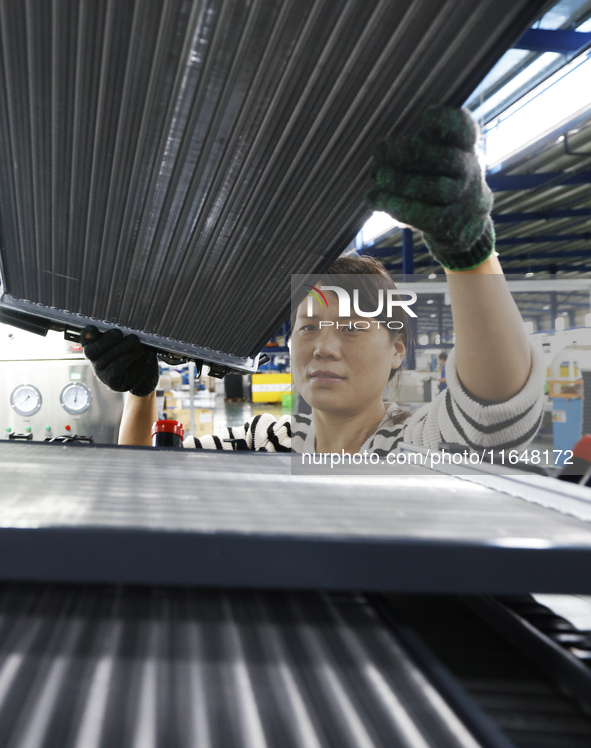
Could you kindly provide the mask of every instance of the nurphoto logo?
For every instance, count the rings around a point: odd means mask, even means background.
[[[394,308],[401,307],[409,317],[418,317],[411,307],[417,301],[417,293],[409,291],[401,291],[394,289],[378,290],[377,307],[374,311],[361,310],[359,302],[359,289],[353,289],[353,301],[352,306],[349,292],[341,287],[329,285],[322,285],[322,289],[307,284],[303,284],[308,289],[306,312],[308,317],[314,317],[313,300],[317,300],[321,307],[329,307],[325,294],[328,290],[336,294],[338,301],[338,317],[348,318],[355,316],[365,318],[371,318],[379,316],[392,317]],[[389,329],[401,329],[403,325],[402,321],[392,320],[386,323]],[[320,328],[334,326],[335,322],[328,320],[319,322]],[[360,320],[354,323],[355,327],[363,326],[369,328],[370,322]],[[379,326],[382,322],[372,321]],[[336,327],[341,326],[337,320]],[[345,324],[350,327],[350,322]],[[351,310],[353,306],[353,315]]]

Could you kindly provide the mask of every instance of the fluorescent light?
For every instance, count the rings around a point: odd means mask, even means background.
[[[428,277],[429,280],[433,280],[437,278],[437,275],[434,273],[430,273]]]
[[[488,166],[499,163],[556,128],[562,123],[567,123],[591,104],[591,87],[589,81],[591,74],[591,56],[581,55],[534,89],[492,122],[486,131],[486,159]]]
[[[380,211],[381,212],[374,212],[370,218],[365,223],[359,233],[362,245],[366,245],[377,238],[388,233],[393,229],[402,225],[388,214]]]
[[[481,105],[472,112],[478,122],[486,121],[490,112],[513,96],[517,92],[532,81],[538,75],[560,58],[560,54],[547,52],[542,54],[518,73],[511,76],[510,80],[496,92],[484,100]],[[498,69],[508,63],[507,68],[520,65],[528,57],[528,52],[524,50],[508,50],[497,65],[478,87],[470,98],[470,102],[477,101],[478,91],[484,92],[498,77]]]
[[[418,341],[419,345],[428,345],[429,343],[429,336],[425,334],[423,334],[418,336]]]

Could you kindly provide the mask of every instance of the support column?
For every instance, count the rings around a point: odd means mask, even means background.
[[[551,329],[555,330],[555,321],[558,315],[558,309],[557,292],[552,291],[550,295],[550,304],[551,310],[550,308],[551,318]]]
[[[404,228],[403,231],[402,260],[402,267],[403,275],[406,281],[406,276],[414,274],[414,252],[413,231],[409,228]]]

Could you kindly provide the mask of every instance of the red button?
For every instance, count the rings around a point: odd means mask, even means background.
[[[71,429],[70,425],[66,425],[65,428],[66,430],[70,430]]]

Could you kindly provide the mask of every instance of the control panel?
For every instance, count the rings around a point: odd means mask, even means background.
[[[123,394],[110,391],[96,377],[89,362],[85,359],[72,360],[12,361],[0,361],[0,393],[5,393],[0,405],[0,435],[7,439],[29,439],[37,441],[70,437],[76,441],[81,437],[91,438],[95,443],[116,443],[123,406]]]

